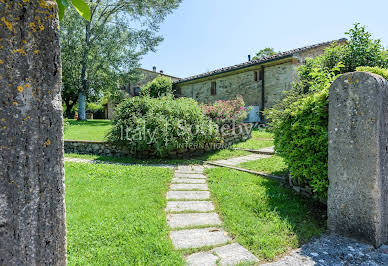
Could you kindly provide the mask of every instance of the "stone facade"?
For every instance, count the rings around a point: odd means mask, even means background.
[[[122,87],[121,89],[124,93],[124,98],[135,97],[133,96],[138,96],[141,88],[153,80],[160,75],[171,78],[172,81],[175,82],[179,80],[179,78],[172,76],[164,74],[163,71],[156,72],[156,68],[155,66],[153,71],[141,68],[138,68],[138,70],[141,74],[139,80],[133,83],[128,84]],[[106,119],[112,119],[113,117],[114,109],[116,105],[116,103],[111,100],[109,100],[107,104],[105,106],[105,115]]]
[[[331,41],[326,43],[320,44],[294,50],[276,55],[265,60],[251,61],[238,65],[225,68],[176,81],[174,85],[178,96],[183,97],[189,97],[194,99],[200,103],[210,103],[219,100],[226,100],[235,99],[237,95],[242,95],[247,106],[260,106],[261,109],[270,107],[279,102],[283,95],[283,91],[289,90],[296,78],[296,70],[299,65],[303,63],[307,57],[315,57],[324,53],[324,50],[331,45]],[[216,83],[216,94],[211,96],[211,82]],[[264,83],[264,103],[262,99],[263,89],[263,81]],[[259,74],[263,69],[264,75]]]
[[[127,97],[129,97],[138,96],[139,90],[148,83],[150,82],[160,75],[171,78],[172,81],[174,82],[179,80],[179,78],[172,76],[164,74],[162,70],[158,72],[156,71],[156,67],[154,67],[153,71],[141,68],[137,69],[141,72],[141,76],[140,79],[136,82],[123,86],[122,90],[123,90],[128,94]]]

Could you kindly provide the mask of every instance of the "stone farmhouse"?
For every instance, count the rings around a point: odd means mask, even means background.
[[[124,97],[130,97],[139,96],[140,90],[141,86],[142,87],[160,75],[168,77],[174,82],[175,82],[181,79],[180,78],[165,74],[163,70],[157,71],[156,67],[154,66],[152,71],[142,68],[138,68],[137,70],[142,73],[141,74],[141,78],[136,82],[128,84],[120,88],[124,93]],[[106,119],[112,119],[114,109],[116,104],[112,101],[109,101],[105,106],[105,115]]]
[[[250,56],[248,56],[248,61],[243,63],[218,69],[205,73],[178,80],[174,82],[175,92],[178,97],[190,97],[201,103],[209,103],[218,100],[223,100],[234,99],[238,95],[242,96],[247,106],[255,106],[254,110],[258,110],[262,111],[266,108],[271,107],[281,99],[284,91],[290,89],[296,77],[296,70],[299,65],[304,63],[307,57],[315,57],[323,54],[325,49],[334,43],[343,44],[347,39],[341,39],[334,41],[321,43],[292,50],[276,54],[272,56],[256,60],[250,60]]]
[[[180,78],[165,74],[162,70],[158,72],[154,66],[152,71],[142,68],[138,68],[142,75],[141,79],[135,83],[126,85],[121,88],[125,93],[125,97],[130,97],[139,96],[140,88],[160,75],[172,78],[175,94],[178,97],[187,97],[192,98],[201,103],[209,103],[219,100],[226,100],[235,99],[237,95],[241,95],[244,99],[246,106],[254,107],[251,115],[250,113],[250,122],[257,122],[260,120],[259,113],[280,101],[283,95],[283,91],[290,89],[296,78],[296,71],[298,66],[304,63],[306,58],[313,58],[323,54],[325,49],[334,44],[343,44],[347,39],[338,39],[340,40],[331,41],[295,49],[277,54],[257,60],[250,60],[250,56],[248,56],[248,61],[243,63],[218,69],[208,72],[185,78]],[[106,103],[105,112],[106,119],[111,119],[115,105],[112,101]]]

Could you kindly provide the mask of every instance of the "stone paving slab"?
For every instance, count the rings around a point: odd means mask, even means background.
[[[268,147],[259,149],[260,152],[269,153],[270,154],[271,153],[275,153],[274,146],[270,147]]]
[[[206,191],[168,191],[167,194],[167,199],[189,199],[193,200],[198,199],[209,199],[210,197],[210,192]]]
[[[227,243],[227,242],[232,240],[223,229],[217,228],[205,228],[201,229],[193,229],[174,231],[170,231],[170,237],[174,246],[176,249],[195,248],[218,245]]]
[[[254,262],[258,262],[259,260],[250,252],[239,244],[238,243],[234,243],[232,244],[216,248],[210,252],[214,253],[221,259],[220,262],[221,265],[235,265],[241,263]]]
[[[176,170],[175,173],[182,174],[201,174],[204,172],[202,171],[185,171],[181,170],[180,172],[180,170]]]
[[[187,165],[189,166],[185,165],[187,166],[178,166],[176,171],[179,172],[198,172],[202,173],[204,169],[204,166],[196,165]]]
[[[214,161],[216,163],[220,163],[226,165],[237,165],[246,162],[261,159],[266,158],[270,158],[271,156],[272,155],[258,154],[252,154],[250,155],[244,156],[232,158],[230,159],[220,160]]]
[[[172,181],[172,183],[179,183],[196,184],[205,184],[206,182],[206,180],[204,179],[196,179],[180,178],[173,178]]]
[[[206,176],[202,174],[190,173],[175,173],[175,177],[178,178],[183,178],[200,179],[204,179],[208,178]]]
[[[258,263],[259,261],[255,256],[246,249],[237,243],[231,244],[215,248],[207,252],[200,252],[192,254],[186,258],[186,262],[190,265],[194,266],[207,265],[235,265],[243,263]],[[216,263],[218,260],[218,264]]]
[[[182,214],[169,214],[167,217],[167,221],[168,225],[172,228],[180,228],[198,226],[202,226],[206,225],[208,226],[221,225],[222,223],[217,213],[186,213]]]
[[[171,184],[170,187],[171,190],[209,190],[207,184]]]
[[[190,256],[186,257],[186,261],[188,266],[217,266],[217,263],[218,257],[214,255],[209,252],[199,252],[197,253],[191,254]]]
[[[167,204],[166,211],[182,212],[183,211],[195,211],[206,212],[215,210],[214,206],[211,201],[168,201]]]

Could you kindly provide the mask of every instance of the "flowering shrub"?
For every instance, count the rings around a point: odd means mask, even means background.
[[[243,100],[242,96],[237,96],[236,100],[219,100],[214,103],[210,105],[204,105],[206,104],[200,105],[202,109],[207,116],[221,128],[225,125],[231,126],[240,124],[247,118],[248,112],[247,108],[245,108],[244,100]]]

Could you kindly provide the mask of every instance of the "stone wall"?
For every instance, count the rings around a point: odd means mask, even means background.
[[[247,106],[262,106],[262,81],[255,81],[255,71],[259,74],[261,67],[264,67],[265,102],[264,100],[265,109],[271,107],[282,99],[284,91],[291,89],[292,83],[296,78],[296,73],[297,67],[305,61],[306,57],[315,57],[321,55],[328,46],[320,46],[300,53],[297,53],[292,57],[265,64],[248,67],[244,69],[238,69],[227,73],[223,73],[213,76],[209,76],[199,79],[175,84],[176,88],[180,92],[180,96],[192,98],[201,103],[210,103],[219,100],[226,100],[235,99],[237,95],[242,95]],[[211,86],[211,82],[216,82],[216,95],[211,95],[210,90]]]
[[[217,100],[224,100],[235,99],[237,95],[242,95],[246,104],[256,106],[261,104],[261,91],[262,81],[254,81],[254,71],[248,71],[250,72],[239,73],[237,74],[196,83],[181,86],[181,97],[187,97],[192,98],[201,103],[209,103],[213,102]],[[211,81],[217,81],[216,90],[216,95],[211,95],[210,93]]]
[[[283,64],[266,67],[264,70],[265,94],[265,108],[269,108],[271,107],[282,99],[284,95],[283,92],[292,88],[292,83],[295,79],[297,66],[296,62],[289,62]]]
[[[312,188],[306,184],[301,184],[295,179],[293,179],[290,175],[288,178],[288,182],[287,186],[288,186],[295,191],[303,196],[310,198],[316,198]],[[324,204],[328,204],[324,200],[320,199],[319,201]]]
[[[243,96],[246,106],[261,106],[262,102],[262,80],[255,81],[255,72],[259,73],[261,66],[257,66],[249,71],[212,79],[200,82],[179,85],[181,94],[180,96],[193,98],[200,103],[210,103],[219,100],[226,100],[235,99],[237,95]],[[285,63],[266,67],[264,71],[265,91],[265,107],[271,107],[282,98],[283,93],[282,92],[291,88],[291,84],[294,79],[296,71],[296,65],[291,61]],[[211,95],[210,90],[211,82],[216,82],[216,95]]]
[[[173,82],[174,82],[180,79],[179,78],[168,75],[158,72],[140,68],[138,70],[141,72],[140,77],[138,81],[130,84],[124,85],[121,89],[122,93],[123,91],[123,98],[128,98],[132,97],[136,95],[135,90],[137,88],[141,88],[147,84],[148,83],[152,81],[160,75],[170,78]],[[114,102],[111,98],[105,106],[105,118],[110,120],[113,119],[114,110],[117,104],[118,103]]]
[[[139,87],[140,88],[144,86],[148,83],[150,82],[160,75],[165,76],[171,78],[171,79],[173,82],[179,80],[179,78],[178,78],[155,71],[152,71],[145,69],[140,68],[141,75],[140,79],[136,83],[130,84],[131,93],[135,87]]]
[[[65,153],[91,154],[103,156],[128,157],[139,158],[155,158],[160,157],[152,150],[142,150],[140,151],[124,149],[113,145],[107,142],[97,141],[88,141],[66,140],[64,142],[64,147]],[[244,130],[233,132],[229,132],[223,135],[223,142],[219,143],[210,143],[209,145],[201,146],[190,146],[180,147],[170,152],[166,157],[171,158],[189,158],[203,154],[212,151],[226,148],[236,143],[247,140],[251,137],[252,128],[252,124],[247,124]]]

